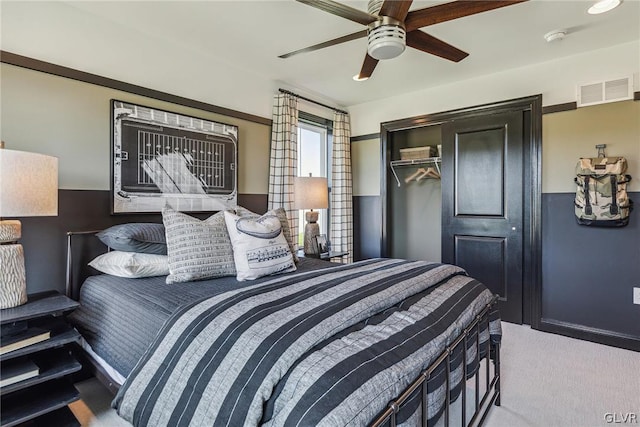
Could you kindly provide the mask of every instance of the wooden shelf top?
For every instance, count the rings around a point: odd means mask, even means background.
[[[4,324],[42,317],[49,315],[58,315],[72,310],[78,307],[79,303],[55,291],[50,291],[29,295],[27,303],[20,306],[0,310],[0,324]]]
[[[0,424],[4,427],[12,427],[63,407],[79,399],[79,393],[68,381],[58,379],[46,382],[27,389],[21,390],[2,398],[3,411],[0,415]]]

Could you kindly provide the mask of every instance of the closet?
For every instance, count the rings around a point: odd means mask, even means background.
[[[541,95],[388,122],[381,124],[382,172],[381,177],[382,219],[381,254],[385,257],[432,261],[458,265],[498,295],[502,320],[525,324],[540,317],[540,252],[541,186],[540,182],[541,110]],[[425,147],[438,147],[442,149],[432,154]]]
[[[441,218],[442,198],[440,174],[441,170],[441,158],[436,147],[441,146],[441,125],[433,125],[394,132],[389,142],[391,157],[389,164],[387,187],[387,197],[389,209],[389,257],[416,260],[441,261]]]

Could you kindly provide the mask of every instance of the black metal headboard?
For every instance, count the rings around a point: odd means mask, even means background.
[[[71,231],[67,232],[67,254],[66,277],[66,295],[74,300],[78,300],[81,286],[88,277],[96,274],[95,270],[88,266],[88,263],[97,256],[108,251],[108,248],[94,235],[102,230],[92,230],[90,231]]]

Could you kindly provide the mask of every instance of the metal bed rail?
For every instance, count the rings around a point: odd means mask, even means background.
[[[500,406],[500,343],[491,343],[489,328],[489,313],[498,300],[496,295],[463,331],[438,357],[435,361],[418,376],[395,400],[391,401],[385,410],[371,423],[371,427],[389,426],[397,427],[397,415],[413,394],[420,388],[421,400],[421,426],[427,427],[429,419],[428,414],[428,382],[434,373],[444,362],[445,366],[445,395],[444,418],[444,427],[449,427],[451,422],[450,416],[452,383],[451,378],[451,358],[453,353],[459,345],[463,344],[462,355],[462,363],[463,375],[460,381],[461,393],[461,426],[465,427],[482,425],[492,405]],[[475,352],[474,408],[473,415],[467,424],[467,356],[469,337],[475,332],[474,344]],[[485,390],[480,400],[481,353],[480,330],[481,323],[485,325],[488,334],[487,343],[485,370]],[[490,362],[491,349],[494,353],[493,363],[494,367],[492,379],[490,373]]]
[[[77,283],[83,278],[76,279],[75,274],[75,270],[77,266],[73,262],[74,257],[73,256],[72,237],[78,235],[94,235],[103,230],[92,230],[88,231],[70,231],[66,233],[67,237],[67,246],[66,269],[66,281],[65,288],[66,296],[75,300],[78,300],[78,296],[81,283]],[[109,248],[106,249],[108,252]]]

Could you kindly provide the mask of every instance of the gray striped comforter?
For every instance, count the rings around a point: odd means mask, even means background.
[[[266,282],[203,299],[180,308],[164,325],[153,344],[133,370],[113,402],[119,414],[137,426],[237,426],[265,424],[269,426],[319,426],[366,425],[424,369],[473,319],[493,297],[488,290],[457,267],[426,262],[377,259],[305,273],[277,276]]]

